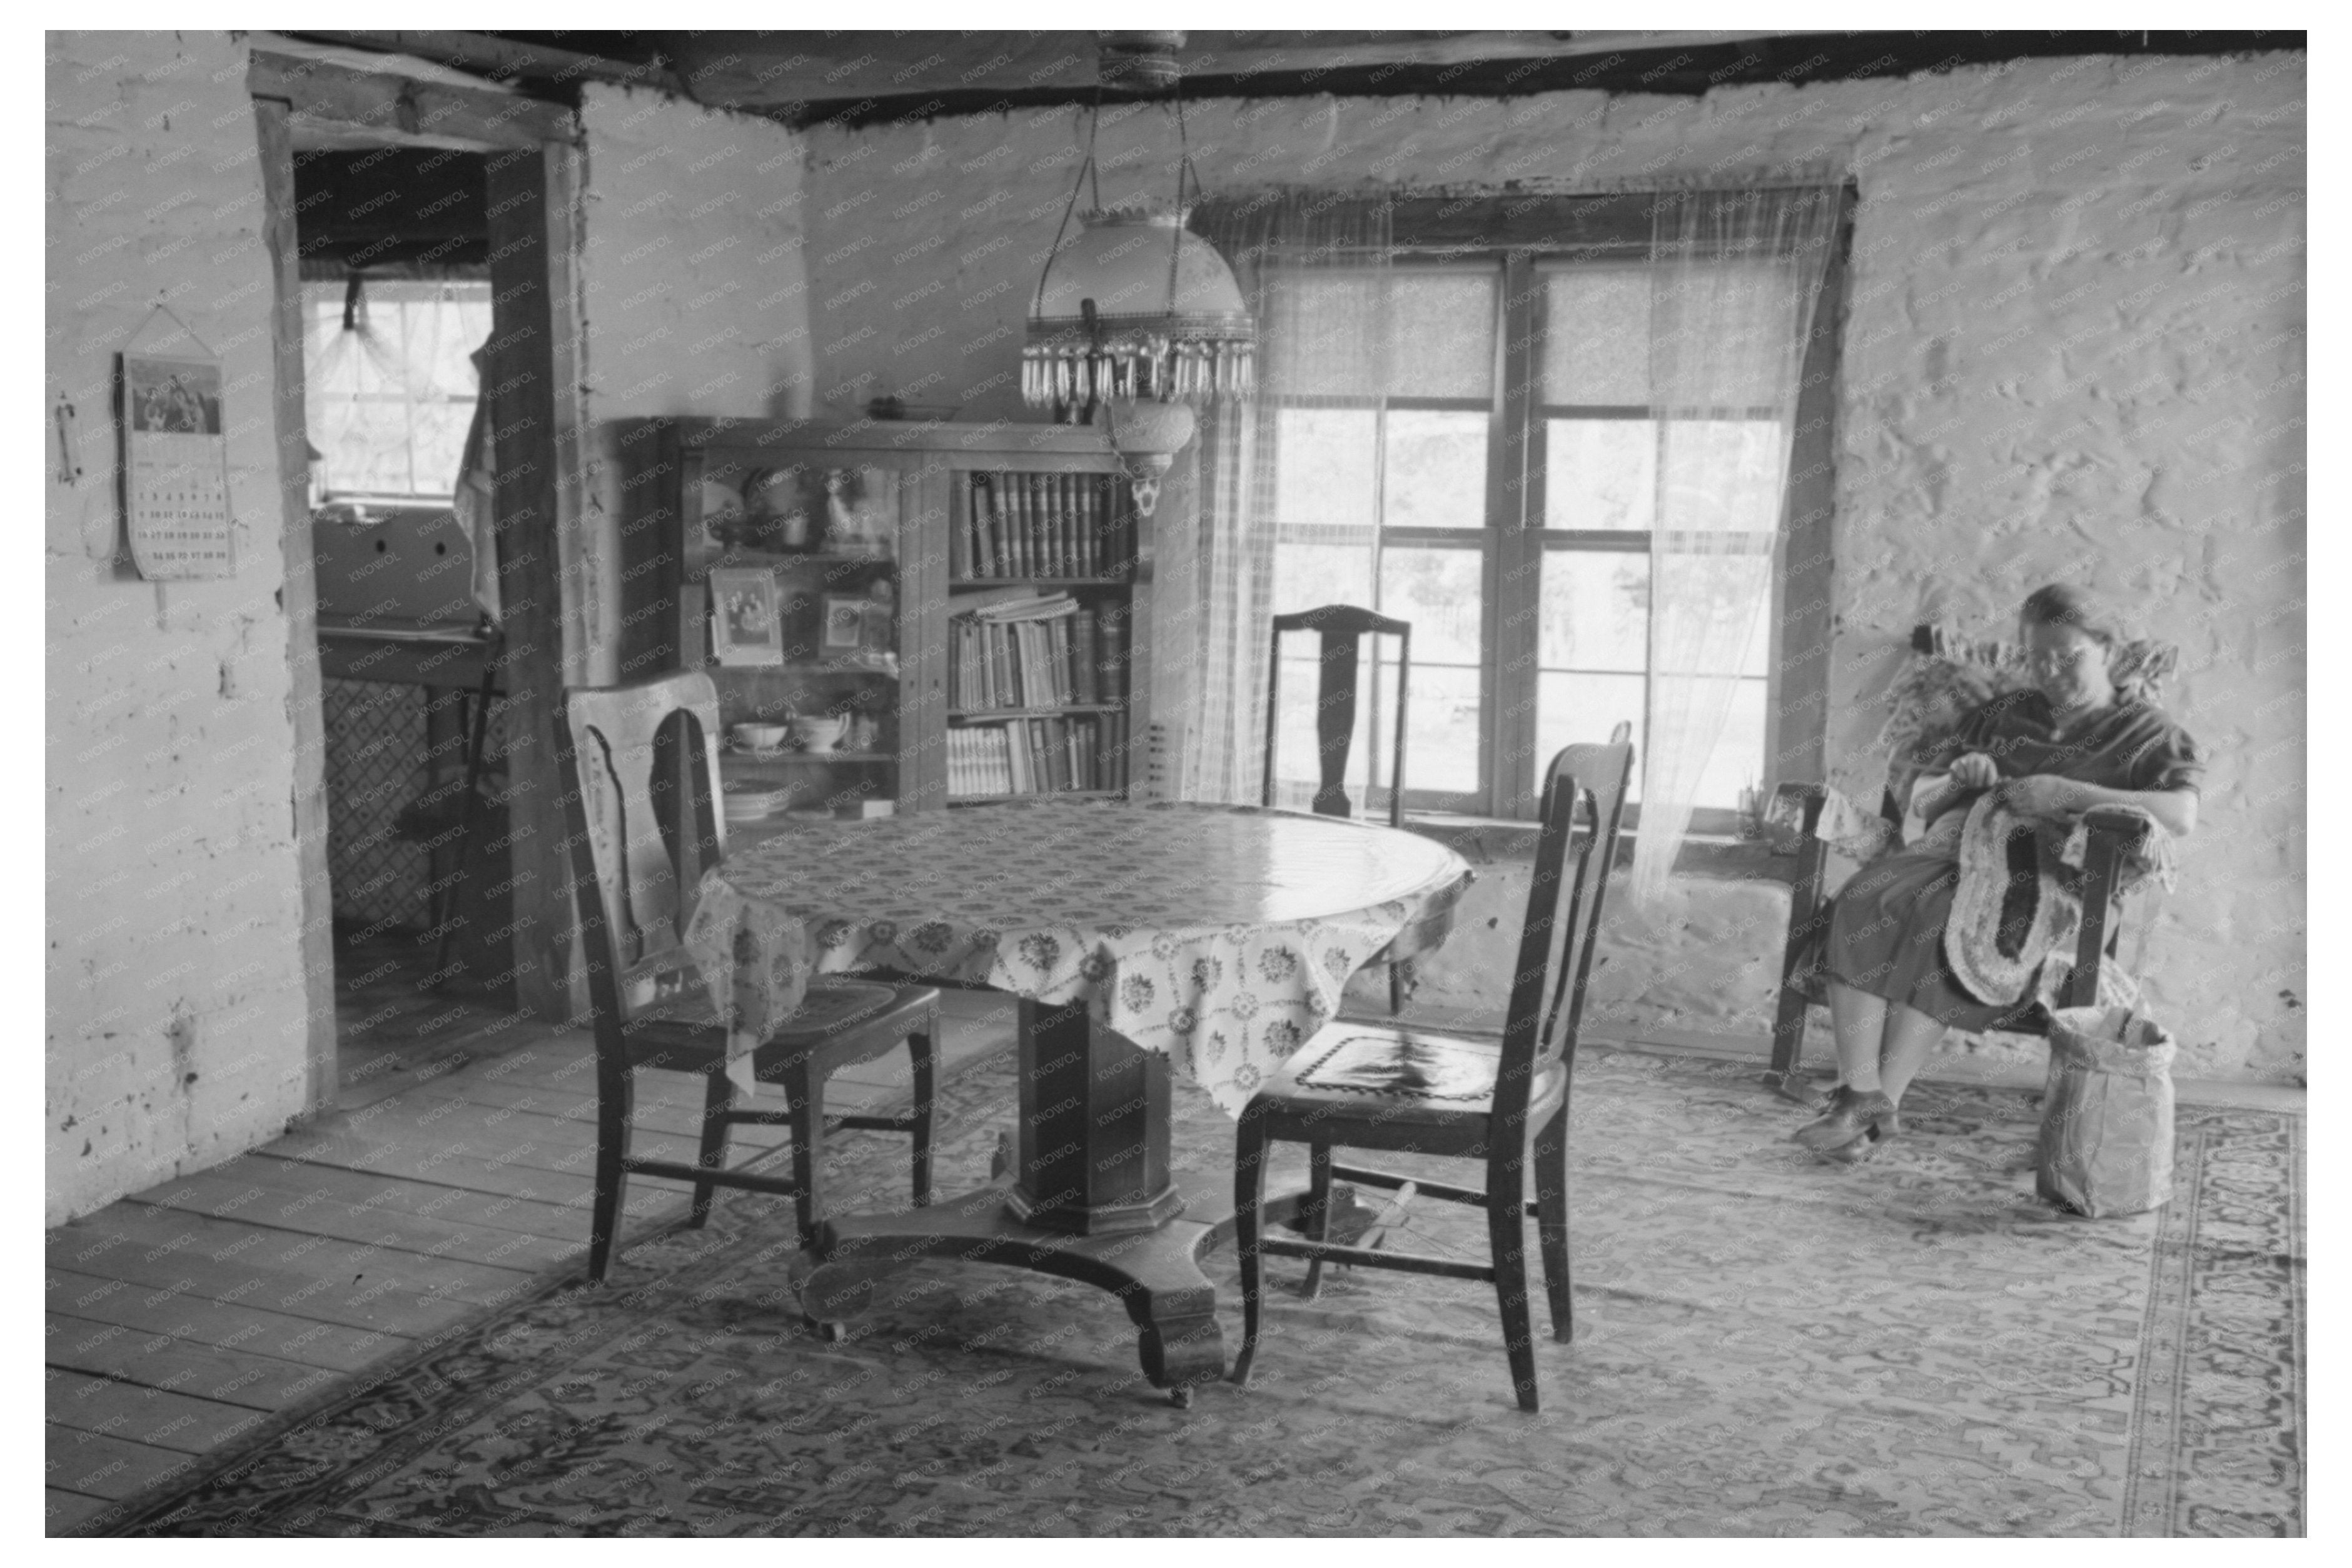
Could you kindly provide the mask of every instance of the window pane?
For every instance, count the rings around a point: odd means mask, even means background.
[[[1373,609],[1376,599],[1372,590],[1372,550],[1369,541],[1362,544],[1313,544],[1281,541],[1276,545],[1270,614],[1290,613],[1339,602]]]
[[[1375,414],[1368,410],[1282,408],[1276,412],[1276,511],[1279,523],[1370,528],[1375,523]]]
[[[1383,392],[1401,396],[1489,398],[1492,391],[1496,274],[1487,268],[1474,272],[1400,268],[1391,274],[1390,381]]]
[[[1658,423],[1649,420],[1549,420],[1546,421],[1545,526],[1549,528],[1643,531],[1655,526]]]
[[[1719,737],[1701,779],[1696,806],[1736,810],[1741,788],[1760,783],[1766,771],[1764,759],[1767,683],[1761,679],[1744,679],[1738,683]]]
[[[472,401],[450,401],[435,403],[420,403],[414,408],[413,451],[415,494],[453,494],[463,464],[465,441],[470,426],[474,404]]]
[[[1268,278],[1263,377],[1268,393],[1279,396],[1403,396],[1488,398],[1493,385],[1495,272],[1492,268],[1301,269],[1277,270]]]
[[[1418,655],[1419,626],[1416,622],[1416,653],[1408,696],[1406,783],[1408,790],[1436,790],[1460,794],[1476,794],[1481,790],[1480,674],[1478,669],[1424,664]],[[1392,700],[1394,666],[1383,660],[1383,693]]]
[[[1387,415],[1382,525],[1400,528],[1482,528],[1486,522],[1488,416],[1482,413],[1391,409]]]
[[[1682,386],[1686,377],[1704,377],[1704,397],[1660,394],[1656,402],[1686,401],[1706,406],[1742,407],[1778,406],[1791,396],[1789,339],[1795,327],[1801,272],[1788,262],[1718,262],[1703,266],[1669,267],[1661,273],[1650,314],[1655,385],[1661,388]]]
[[[1760,676],[1768,672],[1769,600],[1772,560],[1769,554],[1707,554],[1676,551],[1659,555],[1654,562],[1654,591],[1661,607],[1655,669]]]
[[[1483,658],[1484,552],[1475,549],[1390,548],[1381,552],[1380,612],[1409,622],[1412,627],[1412,654],[1417,671],[1423,662],[1477,665]]]
[[[1543,271],[1548,326],[1540,363],[1541,401],[1553,404],[1648,405],[1653,402],[1650,355],[1650,285],[1647,266],[1579,266]]]
[[[1657,526],[1676,530],[1774,532],[1778,528],[1783,491],[1783,473],[1788,447],[1784,426],[1777,420],[1676,419],[1664,421],[1660,460],[1664,465],[1663,493],[1665,514]]]
[[[1368,269],[1343,270],[1277,270],[1268,279],[1263,375],[1267,392],[1275,395],[1369,397],[1381,391],[1376,333],[1367,329],[1375,318],[1375,275]]]
[[[1647,667],[1650,564],[1647,554],[1554,549],[1547,552],[1542,562],[1539,661],[1543,669],[1641,672]]]
[[[1538,679],[1538,747],[1534,775],[1538,781],[1559,748],[1574,743],[1606,743],[1616,723],[1629,722],[1636,756],[1627,800],[1639,800],[1644,741],[1644,678],[1638,674],[1597,674],[1544,672]]]

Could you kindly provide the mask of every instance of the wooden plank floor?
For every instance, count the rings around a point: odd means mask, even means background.
[[[229,1163],[157,1185],[46,1235],[47,1527],[53,1533],[76,1528],[112,1502],[165,1480],[283,1413],[585,1260],[595,1103],[591,1040],[514,1018],[482,1000],[419,991],[415,959],[394,940],[338,952],[341,1093],[335,1113]],[[689,1157],[701,1104],[700,1079],[649,1071],[639,1075],[635,1147]],[[1008,999],[985,993],[946,993],[942,1077],[951,1077],[1013,1044]],[[828,1111],[881,1110],[906,1096],[904,1056],[848,1069],[828,1084]],[[688,1189],[671,1183],[632,1182],[625,1212],[633,1229],[665,1224],[685,1212]],[[784,1129],[736,1129],[733,1159],[789,1141]]]

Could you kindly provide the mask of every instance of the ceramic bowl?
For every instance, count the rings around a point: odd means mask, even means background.
[[[791,720],[791,732],[793,738],[803,750],[814,753],[828,752],[839,747],[846,727],[846,719],[835,716],[803,716]]]
[[[744,723],[734,726],[730,733],[737,744],[751,750],[772,751],[780,748],[792,732],[787,725],[775,723]]]

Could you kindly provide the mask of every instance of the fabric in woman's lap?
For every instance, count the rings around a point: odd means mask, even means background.
[[[1833,903],[1823,966],[1832,977],[1856,989],[1924,1012],[1950,1028],[1977,1031],[1999,1027],[2018,1009],[1979,1001],[1959,987],[1945,961],[1942,938],[1960,874],[1958,863],[1944,854],[1904,852],[1885,858],[1858,872],[1838,894]]]

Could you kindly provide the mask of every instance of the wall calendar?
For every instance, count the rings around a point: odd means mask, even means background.
[[[167,356],[126,351],[122,357],[124,476],[127,528],[132,558],[141,575],[151,580],[226,577],[233,574],[220,363],[211,357]]]

